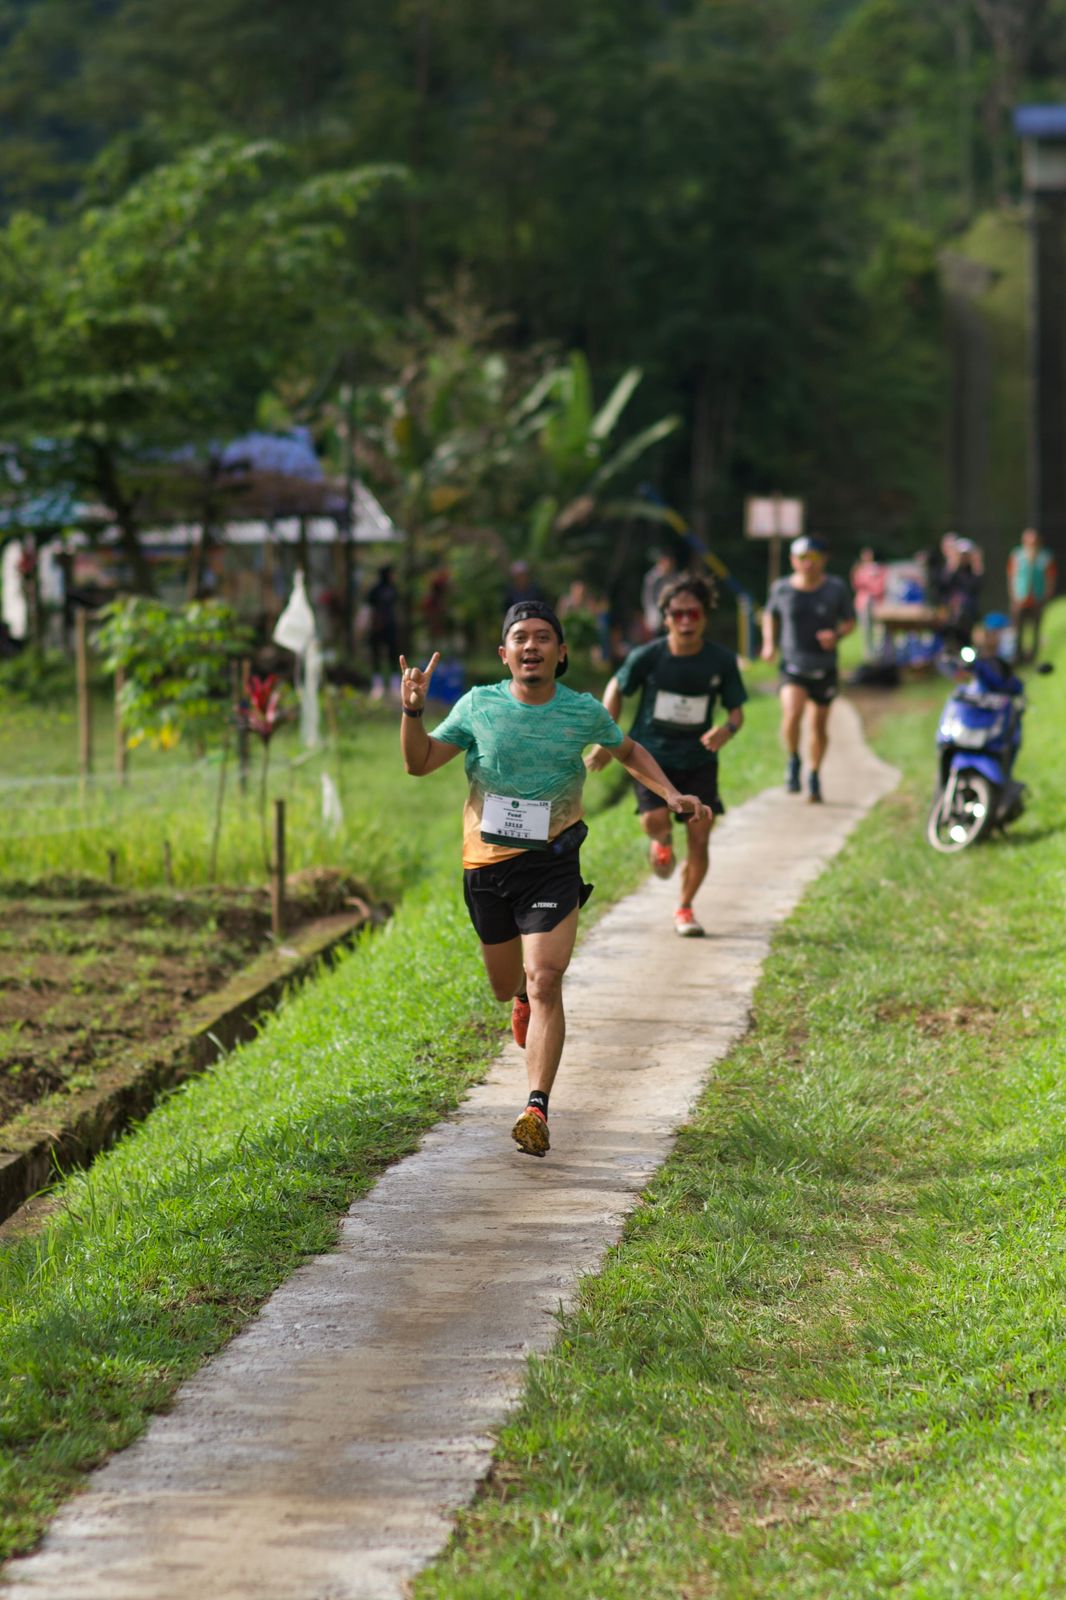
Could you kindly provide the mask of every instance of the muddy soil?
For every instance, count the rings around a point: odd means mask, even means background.
[[[65,878],[28,883],[0,882],[0,1124],[50,1093],[92,1087],[97,1070],[133,1059],[148,1062],[161,1050],[187,1004],[221,987],[227,979],[270,945],[271,905],[266,889],[214,889],[184,892],[123,893],[89,879]],[[363,885],[333,870],[315,869],[289,879],[287,932],[294,932],[314,918],[347,909],[369,909]]]

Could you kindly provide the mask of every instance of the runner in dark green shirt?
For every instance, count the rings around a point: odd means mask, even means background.
[[[707,620],[715,598],[711,584],[700,576],[677,578],[659,597],[667,635],[632,651],[608,685],[603,703],[614,719],[620,716],[623,698],[639,691],[642,695],[630,735],[649,750],[672,781],[706,802],[710,815],[687,824],[687,852],[681,876],[679,905],[673,918],[678,935],[700,937],[703,932],[691,905],[709,867],[709,838],[715,817],[724,811],[717,784],[718,751],[743,726],[743,704],[747,697],[734,653],[706,639]],[[638,813],[649,840],[650,863],[657,876],[670,877],[676,865],[672,842],[672,817],[659,796],[635,780]],[[600,770],[610,758],[606,750],[595,749],[585,760],[591,770]],[[715,727],[715,707],[720,702],[728,719]]]

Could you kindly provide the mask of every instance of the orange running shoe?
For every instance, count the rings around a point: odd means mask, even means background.
[[[529,1003],[516,996],[513,1001],[511,1023],[513,1037],[518,1047],[525,1048],[531,1012]]]
[[[695,917],[691,907],[681,907],[674,913],[674,923],[677,934],[683,937],[704,937],[704,930]]]
[[[652,840],[649,846],[649,860],[653,873],[660,878],[667,879],[673,874],[676,864],[673,848],[671,844]]]
[[[547,1117],[537,1106],[527,1105],[516,1121],[512,1129],[512,1136],[522,1153],[543,1157],[550,1149]]]

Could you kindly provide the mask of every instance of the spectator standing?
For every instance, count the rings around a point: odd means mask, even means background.
[[[1044,607],[1054,596],[1057,585],[1057,566],[1052,552],[1043,546],[1038,531],[1032,527],[1023,531],[1019,544],[1009,554],[1007,570],[1011,620],[1016,632],[1017,657],[1020,662],[1029,662],[1035,659],[1039,649],[1041,625]]]
[[[447,568],[440,568],[432,575],[420,603],[420,612],[430,651],[444,651],[450,631],[450,621],[449,614],[451,575]]]
[[[665,588],[677,577],[677,561],[671,552],[658,552],[655,557],[653,565],[644,576],[641,593],[641,606],[644,628],[649,639],[663,632],[663,619],[661,613],[661,596]]]
[[[970,644],[974,627],[980,614],[980,604],[984,573],[983,555],[978,546],[969,539],[956,537],[941,577],[941,600],[948,610],[951,629],[957,648]]]
[[[887,573],[871,547],[864,547],[860,552],[859,559],[852,567],[850,577],[856,612],[862,634],[865,656],[870,660],[875,654],[873,607],[885,600]]]
[[[513,606],[525,603],[547,603],[547,597],[542,588],[534,581],[529,564],[525,559],[517,559],[511,565],[509,571],[509,582],[504,593],[504,609],[508,610]]]
[[[611,659],[609,612],[606,600],[596,594],[585,580],[575,577],[557,604],[556,613],[567,625],[567,632],[573,648],[588,648],[594,664],[603,665]]]
[[[391,564],[384,564],[378,570],[377,580],[367,593],[366,602],[370,612],[369,642],[372,668],[372,694],[379,699],[384,693],[385,684],[384,675],[398,654],[398,635],[397,612],[399,597],[394,568]]]
[[[946,604],[945,587],[947,573],[953,571],[957,562],[956,543],[958,535],[953,532],[946,532],[941,538],[937,546],[928,553],[927,564],[928,591],[926,597],[930,604],[937,605]]]

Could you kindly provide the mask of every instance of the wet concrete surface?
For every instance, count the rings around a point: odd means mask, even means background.
[[[552,1104],[550,1155],[542,1161],[517,1154],[508,1130],[525,1097],[521,1052],[511,1046],[453,1116],[428,1133],[418,1152],[390,1169],[348,1215],[336,1250],[302,1267],[232,1344],[182,1388],[172,1412],[155,1419],[142,1439],[91,1476],[85,1491],[60,1512],[40,1551],[7,1567],[7,1600],[393,1600],[446,1543],[456,1510],[469,1501],[490,1463],[494,1434],[521,1391],[528,1356],[548,1348],[582,1275],[594,1271],[719,1061],[746,1030],[753,990],[774,929],[871,805],[894,786],[897,775],[868,752],[854,708],[840,701],[834,709],[822,807],[770,790],[732,812],[714,833],[711,873],[695,908],[710,937],[683,941],[671,929],[677,883],[652,879],[608,913],[583,944],[567,978],[568,1041]]]

